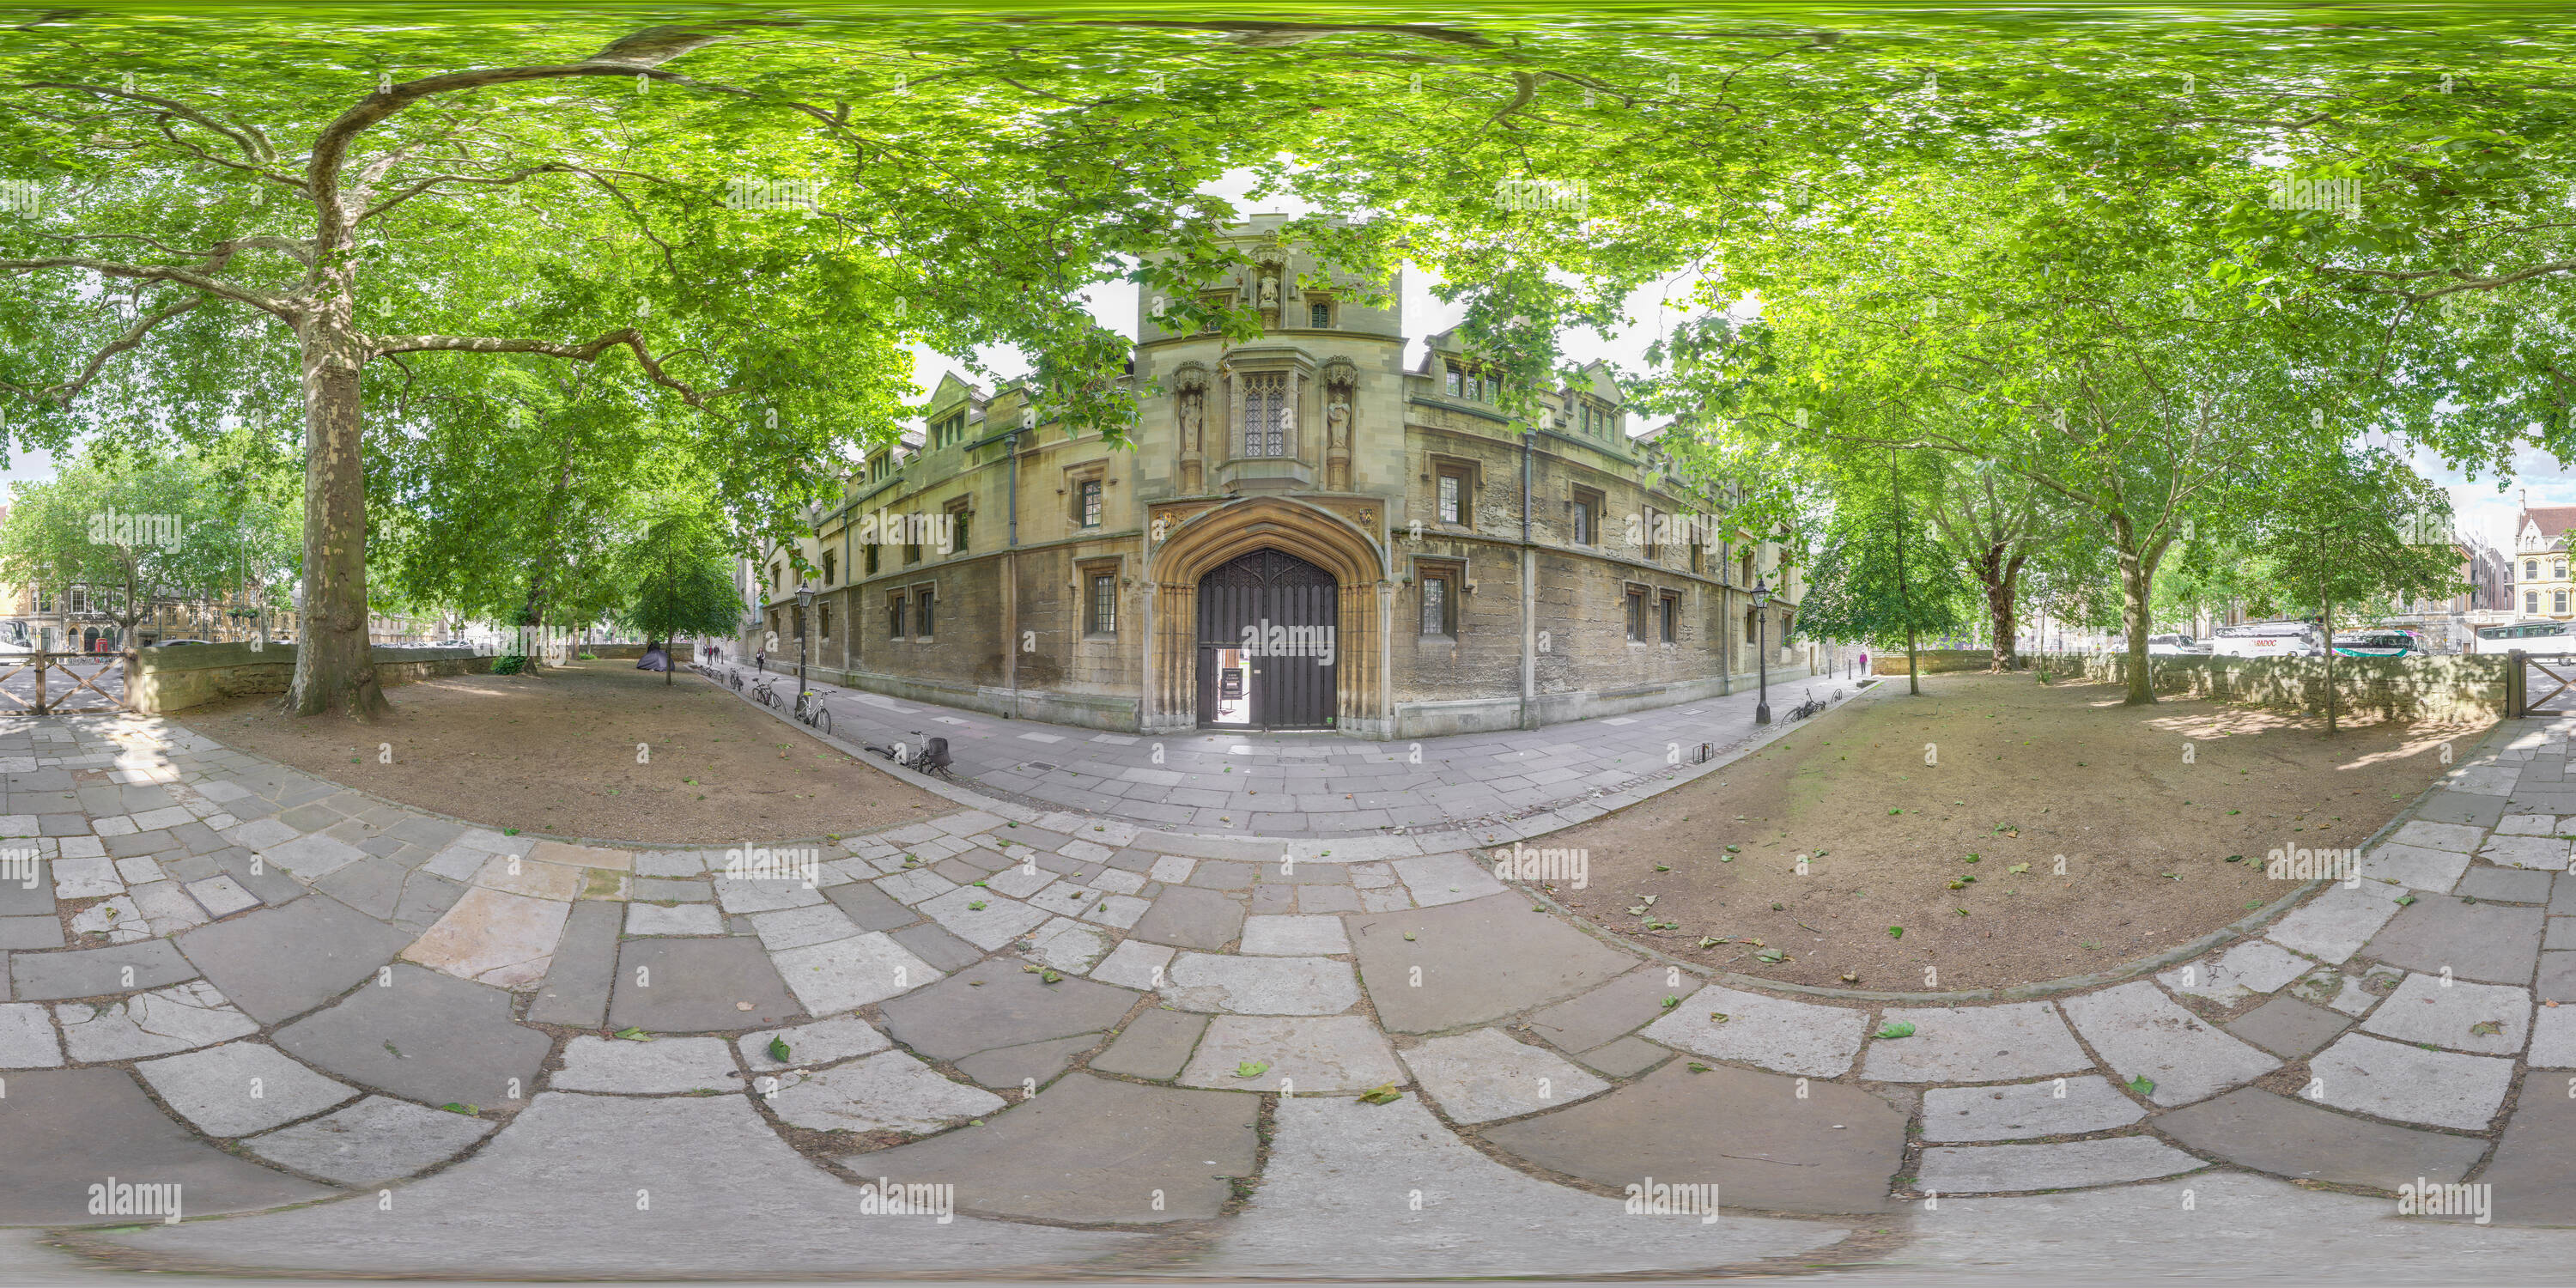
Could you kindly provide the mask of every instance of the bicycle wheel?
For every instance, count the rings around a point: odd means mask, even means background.
[[[821,733],[828,736],[831,728],[830,714],[827,709],[817,706],[814,713],[814,727]]]

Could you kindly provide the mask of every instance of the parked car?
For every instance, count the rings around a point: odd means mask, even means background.
[[[2420,642],[2408,632],[2390,629],[2359,629],[2339,632],[2334,636],[2334,649],[2337,655],[2360,658],[2401,658],[2422,653]]]
[[[2474,654],[2499,655],[2517,651],[2535,655],[2552,656],[2576,653],[2576,632],[2571,632],[2569,623],[2540,619],[2499,626],[2481,627],[2476,632],[2470,648]]]
[[[146,647],[174,647],[212,644],[212,641],[190,638],[183,638],[157,641],[156,643]]]
[[[2321,656],[2324,645],[2322,633],[2313,623],[2291,620],[2274,620],[2219,627],[2213,633],[2211,642],[2214,655],[2236,657],[2295,656]]]

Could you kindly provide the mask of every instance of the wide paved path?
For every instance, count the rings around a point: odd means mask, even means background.
[[[146,718],[67,718],[0,725],[0,1226],[76,1227],[61,1251],[0,1239],[0,1266],[524,1277],[950,1273],[1370,1277],[1842,1268],[1861,1279],[1933,1270],[2096,1277],[2249,1272],[2374,1281],[2563,1273],[2576,1213],[2576,887],[2566,725],[2506,725],[2366,853],[2355,885],[2319,888],[2284,917],[2169,968],[2088,988],[1955,1004],[1815,998],[1645,959],[1551,913],[1459,851],[1196,838],[1003,802],[868,836],[714,849],[608,848],[498,833],[382,802]],[[2486,1223],[2397,1216],[2400,1185],[2484,1185]],[[934,1210],[882,1212],[881,1180]],[[184,1221],[158,1224],[173,1185]]]
[[[1157,736],[1112,733],[1003,717],[810,681],[832,714],[834,736],[853,743],[920,746],[926,736],[948,738],[956,776],[984,793],[1046,809],[1105,814],[1154,828],[1191,833],[1323,837],[1445,830],[1489,831],[1500,823],[1537,818],[1543,831],[1588,818],[1657,790],[1674,764],[1695,765],[1704,743],[1720,759],[1791,727],[1790,711],[1811,696],[1831,705],[1861,689],[1847,678],[1775,676],[1770,692],[1775,724],[1754,724],[1758,693],[1749,681],[1744,692],[1616,716],[1510,731],[1385,743],[1320,732],[1267,734],[1197,731]],[[782,708],[792,708],[796,683],[792,666],[772,688]],[[727,667],[749,686],[762,677],[749,667]]]

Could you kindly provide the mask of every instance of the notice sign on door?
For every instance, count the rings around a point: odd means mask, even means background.
[[[1224,700],[1239,700],[1244,696],[1243,668],[1229,667],[1221,669],[1220,686],[1220,698]]]

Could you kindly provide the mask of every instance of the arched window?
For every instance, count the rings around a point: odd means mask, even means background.
[[[2538,560],[2525,560],[2524,569],[2524,580],[2531,581],[2539,579],[2538,566]]]

